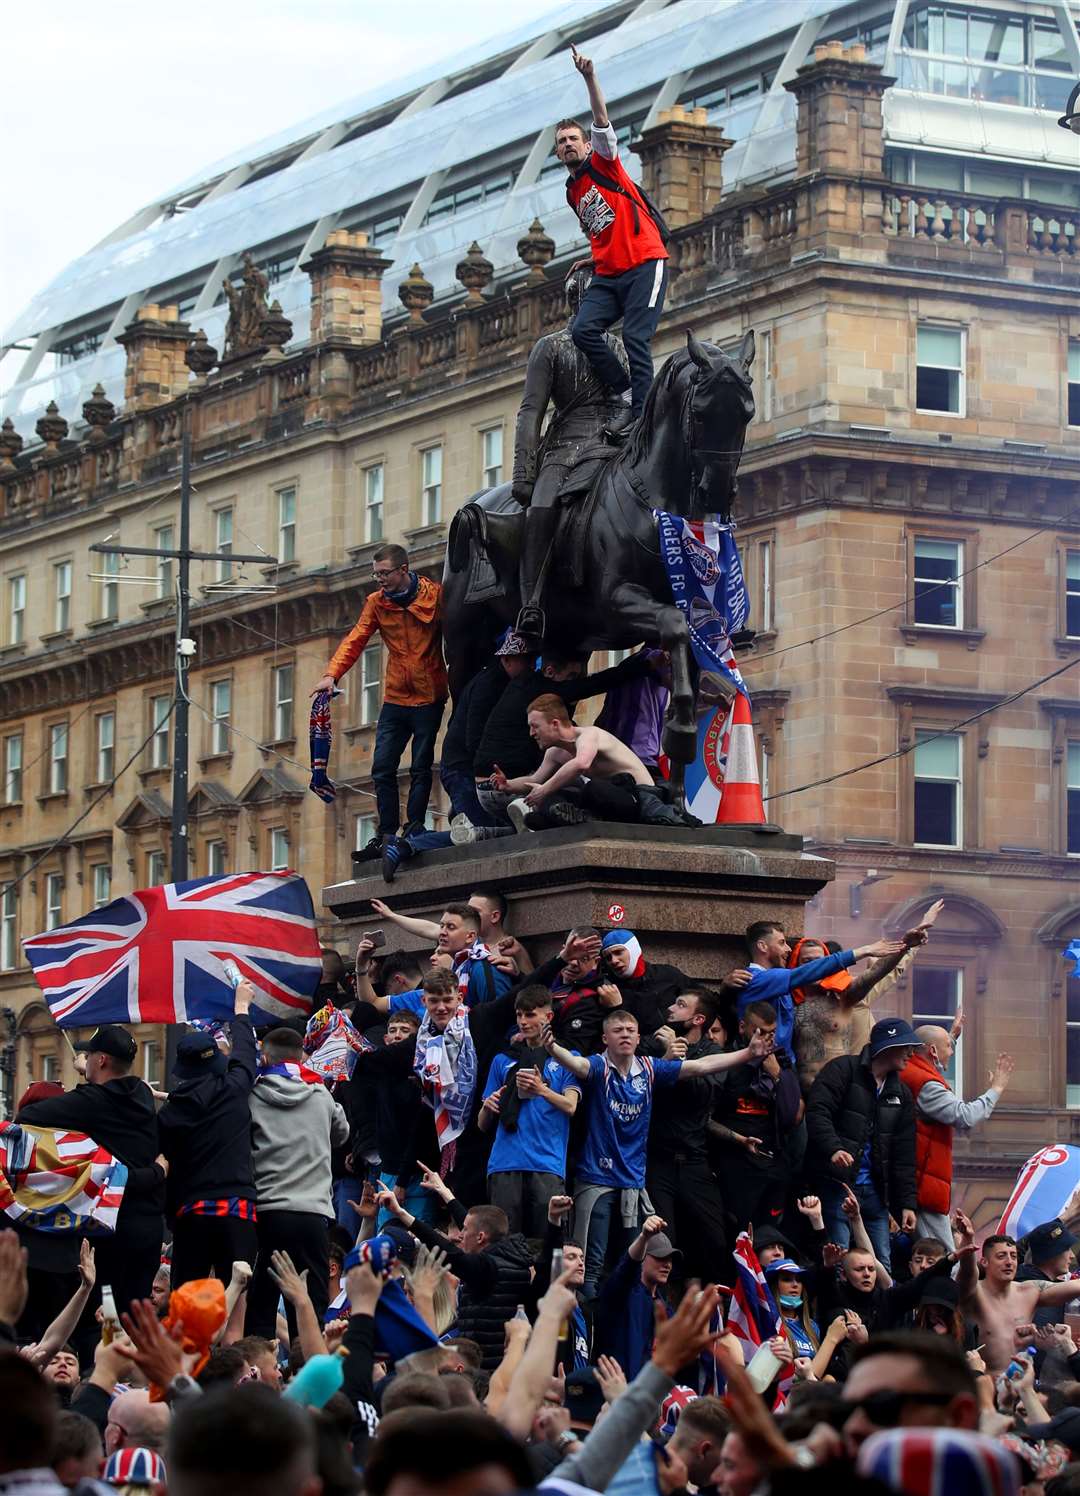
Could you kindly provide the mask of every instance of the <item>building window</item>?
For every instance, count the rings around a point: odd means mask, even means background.
[[[356,817],[356,835],[355,846],[357,850],[365,849],[378,832],[378,817],[374,814],[361,814]]]
[[[23,643],[25,638],[26,581],[25,574],[9,578],[8,589],[8,628],[7,641],[9,645],[17,645]]]
[[[1080,427],[1080,341],[1070,341],[1068,349],[1067,412],[1067,421],[1070,426]]]
[[[482,448],[482,485],[487,488],[492,488],[502,483],[503,457],[503,429],[501,425],[481,432]]]
[[[364,500],[365,504],[364,533],[365,543],[374,543],[382,540],[384,533],[384,467],[381,463],[364,469]]]
[[[376,721],[379,713],[382,682],[382,648],[380,642],[367,646],[361,655],[360,690],[360,725],[365,726],[373,725]]]
[[[23,759],[23,734],[19,733],[4,738],[4,773],[5,803],[9,805],[20,804],[22,799]]]
[[[760,407],[757,417],[763,422],[772,421],[774,414],[773,333],[770,328],[758,333],[758,349],[754,364],[760,371]]]
[[[964,330],[919,325],[917,332],[916,406],[919,411],[951,414],[961,416],[965,414],[964,347]]]
[[[41,1081],[47,1083],[60,1083],[60,1065],[58,1056],[54,1054],[42,1056]]]
[[[49,793],[54,794],[66,793],[68,788],[68,724],[64,722],[52,724],[49,729],[49,764],[48,779]]]
[[[215,549],[226,556],[231,556],[233,545],[233,511],[232,506],[215,511]],[[232,578],[232,560],[225,559],[218,562],[217,581],[226,581]]]
[[[287,831],[283,828],[272,828],[270,832],[270,871],[279,871],[287,869],[289,865],[289,841]]]
[[[1065,624],[1066,636],[1070,638],[1080,638],[1080,550],[1067,550],[1065,561]]]
[[[45,928],[47,932],[57,929],[63,922],[63,914],[62,907],[64,880],[62,874],[54,872],[46,875],[45,882]]]
[[[164,850],[152,850],[147,855],[147,887],[155,887],[164,883],[166,872]]]
[[[288,564],[296,560],[296,489],[291,487],[278,491],[278,535],[277,554],[279,564]]]
[[[962,737],[958,734],[938,734],[928,730],[917,730],[914,754],[914,839],[915,845],[958,848],[962,845]]]
[[[160,556],[157,562],[157,596],[160,599],[173,597],[173,559],[169,556]],[[155,548],[160,552],[174,550],[174,532],[172,524],[155,528],[154,533]]]
[[[100,908],[109,903],[111,899],[111,865],[106,863],[92,865],[91,876],[94,908]]]
[[[950,968],[937,968],[915,963],[912,968],[912,1027],[935,1026],[949,1031],[962,1007],[963,970]],[[962,1053],[963,1035],[955,1041],[953,1056],[945,1074],[946,1080],[958,1096],[962,1096]]]
[[[103,564],[103,576],[101,582],[99,618],[104,621],[117,621],[119,612],[119,583],[115,580],[119,571],[119,557],[115,554],[106,554],[101,557]]]
[[[163,1084],[163,1062],[162,1047],[159,1041],[149,1041],[143,1044],[143,1078],[147,1085],[154,1089],[161,1089]]]
[[[1067,834],[1066,848],[1068,855],[1080,856],[1080,741],[1071,741],[1067,746],[1066,816]]]
[[[294,681],[294,667],[290,664],[276,667],[273,671],[273,720],[272,725],[273,741],[280,742],[293,738]]]
[[[100,784],[110,783],[113,778],[115,758],[115,715],[112,711],[97,715],[95,719],[96,754],[96,782]]]
[[[914,540],[913,623],[931,627],[956,629],[963,627],[963,568],[964,548],[962,542],[915,536]]]
[[[54,630],[59,633],[69,630],[71,626],[71,608],[72,564],[69,560],[53,564],[54,584]]]
[[[153,733],[150,746],[150,767],[155,769],[166,768],[170,761],[170,717],[171,699],[164,695],[151,698],[151,720]]]
[[[225,874],[227,870],[226,861],[226,844],[224,840],[216,839],[208,842],[206,846],[207,876],[220,876]]]
[[[211,754],[222,755],[229,752],[230,744],[229,719],[231,711],[231,681],[223,680],[211,683]]]
[[[435,525],[441,521],[442,511],[442,467],[443,449],[441,445],[425,449],[421,454],[422,470],[422,525]]]
[[[17,891],[13,885],[8,885],[0,896],[0,969],[13,970],[16,964],[18,949],[17,916]]]

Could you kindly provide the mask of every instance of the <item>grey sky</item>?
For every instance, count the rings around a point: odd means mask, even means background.
[[[6,141],[4,226],[0,236],[0,328],[8,324],[41,286],[143,204],[230,151],[349,97],[379,77],[404,75],[434,59],[455,53],[551,10],[553,0],[407,0],[260,0],[236,6],[213,0],[184,0],[182,6],[143,0],[114,0],[104,9],[66,0],[12,8],[5,17],[5,80],[0,95],[0,137]]]

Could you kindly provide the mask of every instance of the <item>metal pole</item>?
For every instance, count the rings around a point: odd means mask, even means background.
[[[185,403],[182,420],[179,532],[176,595],[177,599],[171,812],[171,882],[186,882],[190,876],[188,829],[189,738],[189,710],[187,686],[188,658],[181,650],[189,632],[191,440],[191,406]],[[166,1029],[166,1086],[175,1062],[176,1046],[183,1029],[174,1023]]]

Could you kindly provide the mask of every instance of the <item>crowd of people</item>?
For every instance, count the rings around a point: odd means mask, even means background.
[[[81,1046],[82,1082],[69,1091],[38,1082],[20,1099],[17,1123],[92,1136],[129,1170],[114,1233],[63,1233],[20,1224],[0,1234],[0,1394],[8,1432],[0,1443],[0,1492],[384,1492],[394,1496],[589,1490],[749,1496],[830,1481],[851,1492],[1080,1492],[1080,1356],[1069,1317],[1075,1237],[1059,1219],[1040,1226],[1024,1244],[991,1233],[976,1250],[972,1224],[952,1201],[951,1137],[991,1113],[1014,1068],[1001,1054],[983,1096],[961,1101],[947,1079],[954,1032],[888,1017],[887,991],[931,937],[936,909],[900,938],[843,951],[762,920],[747,929],[745,962],[705,985],[658,961],[631,931],[574,927],[557,955],[537,965],[507,927],[508,905],[497,889],[483,888],[428,923],[376,903],[387,928],[432,943],[422,955],[364,938],[350,963],[327,948],[316,1013],[307,1024],[253,1024],[254,990],[241,981],[229,1025],[197,1027],[179,1039],[169,1093],[159,1098],[132,1072],[136,1045],[123,1025],[104,1025]]]

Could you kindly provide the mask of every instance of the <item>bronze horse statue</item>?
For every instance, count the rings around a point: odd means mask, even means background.
[[[748,331],[735,358],[687,333],[687,347],[669,357],[655,378],[640,418],[623,449],[603,463],[587,494],[568,506],[556,537],[547,588],[545,648],[559,655],[586,655],[593,650],[629,648],[644,642],[667,650],[671,661],[671,692],[662,745],[672,764],[672,788],[681,806],[684,768],[695,757],[697,676],[685,618],[674,603],[658,546],[654,507],[691,520],[730,516],[747,425],[755,414],[750,369],[754,355],[754,334]],[[475,496],[460,510],[451,527],[444,573],[444,634],[453,695],[490,659],[499,633],[516,619],[519,607],[518,566],[523,514],[506,483]]]

